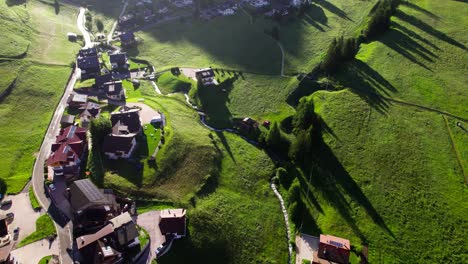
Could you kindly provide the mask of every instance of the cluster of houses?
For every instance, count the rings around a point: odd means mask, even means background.
[[[47,190],[51,199],[63,213],[64,217],[72,221],[74,228],[73,232],[77,251],[76,258],[81,263],[120,263],[133,262],[140,256],[139,229],[134,220],[136,213],[135,203],[131,199],[119,197],[110,189],[100,189],[87,178],[82,179],[84,164],[87,156],[89,140],[88,135],[89,122],[101,114],[100,103],[89,101],[88,94],[73,92],[68,99],[69,111],[77,112],[79,116],[63,115],[61,122],[61,129],[50,149],[50,154],[46,162],[48,169],[48,177],[53,183],[48,186]],[[128,59],[124,53],[109,54],[111,68],[109,72],[102,69],[97,48],[79,50],[76,66],[81,72],[81,80],[94,78],[95,82],[91,90],[104,94],[108,101],[125,99],[125,93],[122,84],[122,79],[130,77],[128,66]],[[129,108],[124,105],[116,112],[110,113],[110,119],[112,126],[111,132],[105,136],[102,145],[102,151],[108,159],[129,159],[136,148],[136,137],[142,134],[142,127],[139,108]],[[159,224],[161,232],[165,238],[165,245],[169,245],[175,239],[185,236],[185,209],[173,209],[169,211],[163,211],[159,220]],[[2,234],[2,219],[0,219],[0,237]],[[153,224],[158,225],[157,221]]]

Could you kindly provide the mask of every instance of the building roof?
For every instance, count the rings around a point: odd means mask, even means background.
[[[76,241],[78,249],[84,248],[85,247],[112,233],[114,232],[114,227],[110,224],[108,224],[101,229],[95,233],[81,236],[77,238],[76,237]]]
[[[82,112],[81,111],[80,117],[93,118],[97,117],[100,111],[100,105],[96,103],[91,102],[87,102],[86,104],[79,108]]]
[[[120,245],[124,245],[135,239],[139,234],[135,224],[132,219],[129,213],[127,212],[126,212],[110,220],[111,224],[112,224],[115,231],[115,234]]]
[[[110,54],[109,56],[111,65],[112,64],[114,64],[114,63],[119,65],[126,64],[127,62],[127,57],[126,53],[116,53],[114,54]]]
[[[78,56],[81,57],[94,57],[98,55],[97,48],[88,48],[86,49],[84,48],[80,50]]]
[[[123,42],[126,43],[131,42],[135,40],[135,36],[133,32],[131,31],[127,31],[129,32],[126,32],[120,35],[120,39],[122,43]]]
[[[92,206],[101,205],[110,205],[111,203],[95,185],[88,179],[78,180],[73,182],[70,186],[70,196],[71,194],[70,202],[75,212],[79,211],[84,210]]]
[[[325,235],[321,234],[320,237],[320,243],[329,245],[333,246],[337,248],[345,249],[346,250],[350,250],[350,241],[347,239],[342,238],[330,235]]]
[[[97,56],[91,56],[87,57],[78,57],[77,62],[78,68],[82,69],[90,69],[99,68],[100,65],[99,60]]]
[[[162,210],[160,216],[161,218],[159,224],[160,229],[162,234],[169,234],[176,233],[180,235],[185,235],[186,223],[186,210],[184,209],[165,209],[167,210]]]
[[[110,74],[107,74],[96,76],[95,80],[95,84],[99,87],[103,86],[106,83],[112,81],[112,74],[108,73]]]
[[[88,95],[84,94],[73,93],[71,96],[70,102],[79,103],[83,103],[83,104],[87,102]]]
[[[104,84],[104,89],[107,95],[118,95],[122,93],[123,91],[122,81],[111,81],[113,82],[108,82]]]
[[[195,74],[197,78],[207,78],[214,77],[214,71],[210,68],[206,68],[204,69],[200,69],[195,71]]]
[[[113,128],[113,134],[116,135],[132,133],[137,133],[141,130],[141,125],[139,113],[140,109],[136,108],[128,109],[130,108],[124,108],[117,112],[111,113],[111,117],[110,117]],[[121,126],[126,126],[127,131],[122,134]],[[118,130],[115,129],[118,128]]]
[[[134,136],[133,135],[127,136],[119,136],[107,135],[104,139],[102,149],[105,153],[109,153],[122,152],[128,153],[131,149],[133,145],[132,142],[134,138]]]
[[[82,155],[86,146],[86,129],[72,125],[61,129],[59,134],[56,138],[56,141],[51,147],[52,154],[51,154],[48,159],[46,164],[50,166],[57,163],[63,164],[72,162],[76,162]]]
[[[60,122],[62,124],[73,124],[75,119],[75,116],[71,115],[63,115]]]

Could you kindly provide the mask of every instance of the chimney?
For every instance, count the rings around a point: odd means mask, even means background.
[[[85,239],[82,237],[80,237],[81,243],[82,246],[85,242]]]

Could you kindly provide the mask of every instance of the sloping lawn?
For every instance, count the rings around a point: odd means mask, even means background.
[[[18,247],[22,247],[26,245],[37,241],[43,239],[47,237],[55,234],[55,228],[52,220],[49,216],[49,215],[46,214],[39,217],[36,222],[36,231],[25,238],[18,244]]]
[[[69,67],[53,67],[29,65],[24,67],[18,78],[15,86],[9,95],[4,99],[0,105],[0,126],[4,132],[0,134],[0,171],[0,178],[6,181],[7,185],[7,192],[12,193],[19,192],[24,186],[30,177],[35,155],[39,148],[46,129],[50,121],[53,112],[63,92],[64,87],[70,72]]]
[[[462,261],[466,250],[465,217],[468,213],[467,195],[462,172],[457,162],[443,118],[440,114],[433,113],[395,104],[388,106],[385,113],[381,113],[367,104],[365,100],[347,90],[337,92],[318,92],[313,95],[316,111],[322,116],[328,132],[324,132],[324,145],[319,152],[318,162],[320,170],[300,177],[308,212],[302,215],[304,223],[302,232],[314,234],[330,233],[350,239],[359,251],[363,244],[369,245],[369,262],[418,262],[422,260],[427,263],[456,262]],[[310,188],[309,196],[305,197],[308,188]],[[306,184],[310,176],[310,185]]]

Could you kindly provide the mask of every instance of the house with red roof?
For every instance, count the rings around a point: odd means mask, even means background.
[[[53,167],[56,172],[62,173],[66,176],[76,176],[79,172],[81,161],[84,157],[87,150],[87,142],[86,129],[72,125],[61,129],[59,134],[56,138],[55,143],[51,147],[51,153],[46,163],[49,166]]]
[[[167,209],[161,211],[160,216],[159,229],[160,227],[161,234],[165,236],[173,234],[174,238],[178,238],[185,237],[186,233],[186,209]]]

